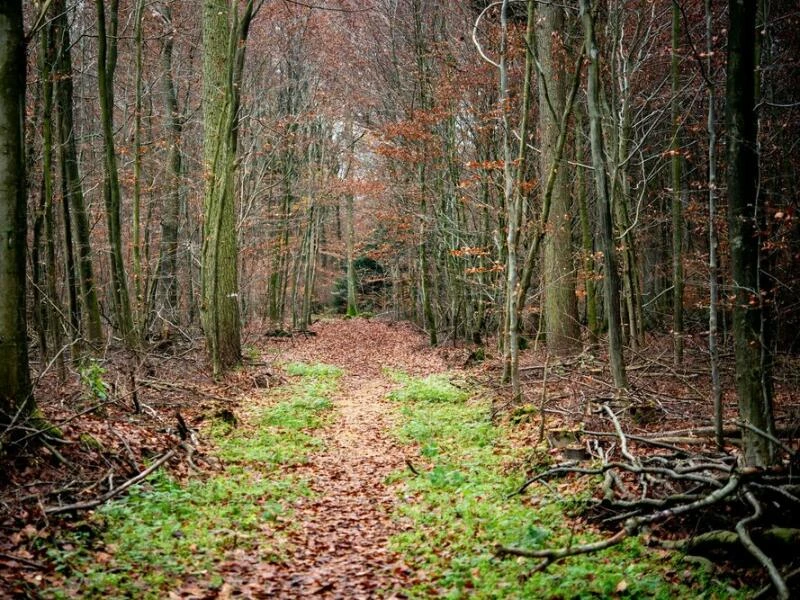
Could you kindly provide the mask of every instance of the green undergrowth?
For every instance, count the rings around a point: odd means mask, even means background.
[[[535,560],[522,558],[497,559],[494,550],[499,545],[530,549],[559,547],[602,539],[577,516],[590,494],[594,480],[555,482],[549,487],[532,485],[525,497],[506,497],[524,481],[516,465],[523,464],[524,450],[509,443],[510,431],[505,425],[494,426],[490,421],[488,400],[466,399],[467,393],[441,392],[448,389],[443,375],[424,379],[395,377],[405,384],[390,396],[400,404],[401,419],[395,434],[401,443],[418,448],[419,457],[411,460],[419,476],[406,469],[390,477],[397,484],[400,501],[397,517],[414,525],[392,539],[393,546],[417,574],[420,582],[406,589],[410,598],[444,597],[449,598],[734,598],[736,592],[717,582],[702,570],[688,569],[679,559],[650,551],[636,538],[600,553],[572,557],[551,565],[546,571],[534,573]]]
[[[204,432],[214,443],[214,454],[226,465],[222,473],[181,482],[162,471],[151,476],[144,484],[133,487],[124,498],[105,505],[47,551],[50,559],[64,581],[41,594],[46,598],[88,597],[131,598],[163,598],[181,583],[197,580],[212,588],[223,585],[218,566],[235,551],[247,551],[249,558],[272,563],[285,559],[286,529],[292,527],[290,506],[296,499],[312,494],[305,480],[283,473],[280,467],[307,462],[309,453],[320,448],[322,444],[313,431],[331,421],[331,396],[336,390],[342,371],[325,365],[288,364],[285,371],[297,379],[289,386],[272,392],[235,427],[229,420],[215,419]]]

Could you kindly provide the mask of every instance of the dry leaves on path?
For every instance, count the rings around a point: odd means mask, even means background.
[[[324,441],[323,450],[311,456],[308,465],[293,469],[293,473],[309,479],[314,495],[295,504],[293,519],[297,526],[290,534],[291,557],[283,564],[261,564],[239,559],[226,565],[225,581],[235,592],[249,597],[296,598],[313,596],[323,598],[400,598],[415,575],[388,547],[390,537],[400,532],[403,526],[392,519],[396,494],[384,483],[389,473],[404,468],[405,455],[389,434],[393,424],[392,406],[385,397],[394,385],[386,376],[386,369],[421,375],[446,370],[446,364],[436,352],[427,347],[424,337],[410,325],[354,319],[319,323],[312,328],[316,335],[275,342],[282,349],[281,360],[331,364],[346,369],[335,402],[336,417],[333,423],[318,434]]]

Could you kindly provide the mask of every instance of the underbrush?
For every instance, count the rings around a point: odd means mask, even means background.
[[[555,563],[543,571],[535,571],[536,562],[523,558],[498,558],[494,552],[498,545],[530,549],[567,546],[600,539],[602,534],[592,529],[579,514],[597,482],[594,478],[572,478],[554,486],[531,487],[526,496],[508,499],[508,494],[518,488],[524,477],[514,465],[522,464],[525,449],[512,446],[509,427],[490,423],[488,400],[466,400],[466,395],[441,396],[442,380],[405,378],[405,386],[391,395],[400,405],[402,420],[395,434],[400,442],[418,447],[417,475],[406,469],[393,475],[401,501],[397,517],[414,525],[393,539],[393,546],[418,575],[419,582],[407,590],[411,598],[586,598],[609,597],[646,598],[733,598],[737,592],[712,579],[706,571],[688,567],[676,556],[646,548],[638,539],[631,539],[614,548],[600,553],[580,555]],[[531,470],[540,466],[528,464]]]
[[[291,527],[291,503],[311,493],[305,480],[282,473],[280,467],[307,462],[309,454],[323,444],[312,432],[329,421],[332,404],[329,396],[335,392],[341,371],[324,365],[292,365],[287,366],[287,373],[299,377],[296,383],[267,397],[267,406],[256,409],[238,428],[229,421],[215,419],[205,430],[216,446],[213,453],[227,465],[222,472],[183,483],[161,471],[131,490],[125,498],[107,504],[83,522],[73,523],[72,532],[48,549],[47,554],[64,580],[39,593],[46,598],[103,597],[163,598],[167,590],[199,581],[212,591],[224,583],[218,567],[237,552],[246,551],[251,560],[276,563],[286,557],[286,530]]]

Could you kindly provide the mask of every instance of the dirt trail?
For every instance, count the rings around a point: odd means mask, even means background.
[[[317,324],[313,329],[316,335],[303,340],[286,341],[280,359],[332,364],[346,369],[335,400],[335,422],[320,433],[325,443],[323,451],[312,456],[308,465],[295,470],[296,474],[309,479],[316,496],[294,505],[294,521],[302,526],[290,535],[292,555],[288,562],[278,565],[259,565],[245,580],[247,589],[239,588],[240,593],[275,598],[400,598],[411,574],[400,558],[388,550],[388,538],[401,531],[401,525],[391,520],[395,495],[384,483],[387,475],[404,467],[405,455],[388,434],[392,424],[392,409],[386,396],[393,386],[385,374],[384,367],[420,375],[444,370],[446,366],[438,355],[426,347],[424,337],[407,325],[394,325],[358,319]]]

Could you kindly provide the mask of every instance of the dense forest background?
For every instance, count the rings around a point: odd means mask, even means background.
[[[541,340],[557,356],[575,355],[607,333],[615,386],[625,389],[623,346],[635,354],[656,333],[674,338],[674,364],[680,366],[686,345],[709,349],[714,372],[736,335],[741,397],[768,407],[772,357],[798,350],[796,181],[797,177],[797,13],[791,1],[747,2],[741,15],[719,2],[617,2],[580,4],[389,1],[311,6],[297,1],[186,4],[142,1],[82,2],[55,1],[25,4],[27,31],[26,163],[28,316],[34,371],[59,370],[120,343],[132,349],[168,343],[203,327],[214,372],[219,375],[241,358],[240,326],[305,329],[318,311],[388,313],[424,327],[432,345],[496,339],[505,357],[505,378],[519,397],[519,345]],[[753,422],[768,429],[771,416]]]
[[[345,371],[296,366],[291,376],[335,380],[359,386],[358,369],[370,370],[368,388],[378,395],[411,379],[351,363],[390,360],[423,376],[408,332],[386,324],[407,321],[428,341],[418,356],[444,370],[443,347],[464,350],[459,366],[482,364],[493,392],[492,423],[503,413],[515,423],[540,415],[538,444],[545,442],[547,413],[611,427],[594,433],[621,441],[616,463],[601,451],[599,473],[614,510],[637,504],[622,530],[603,543],[610,547],[671,515],[730,501],[737,539],[767,572],[779,597],[790,597],[788,584],[747,532],[773,506],[796,541],[797,457],[796,359],[800,348],[800,232],[796,183],[800,174],[800,10],[793,0],[570,0],[563,2],[527,0],[205,0],[196,3],[165,0],[18,0],[0,5],[0,443],[0,459],[11,465],[8,529],[18,528],[35,512],[21,507],[38,493],[42,517],[95,507],[184,453],[193,470],[197,425],[209,416],[179,403],[170,407],[176,430],[138,395],[187,393],[222,403],[247,364],[262,368],[260,342],[307,336],[292,352],[305,361],[314,335],[325,361],[348,360]],[[38,469],[46,462],[74,466],[69,444],[106,456],[62,427],[84,418],[97,428],[111,405],[130,423],[151,416],[176,443],[145,469],[149,455],[116,431],[131,477],[122,487],[109,480],[23,495],[46,479]],[[671,414],[688,426],[653,444],[641,431],[637,443],[675,453],[643,458],[629,452],[623,426],[652,427],[670,400],[685,404]],[[544,558],[544,565],[595,547],[573,548],[571,534],[566,549],[546,552],[502,547],[497,556]],[[344,401],[346,413],[384,418],[366,395]],[[383,440],[381,429],[361,415],[356,430]],[[155,376],[172,359],[185,361],[168,382]],[[443,425],[456,418],[440,406],[426,406],[420,415],[440,414]],[[695,455],[672,444],[695,445],[695,434],[710,441]],[[259,389],[280,378],[272,372],[252,378]],[[215,405],[213,419],[222,415],[235,429],[237,416]],[[351,320],[313,327],[322,314]],[[96,504],[69,502],[106,489]],[[655,364],[659,374],[650,386],[641,375]],[[575,406],[555,408],[549,402],[568,396]],[[361,349],[337,348],[336,336]],[[595,388],[578,390],[588,372]],[[649,499],[656,480],[665,494]]]

